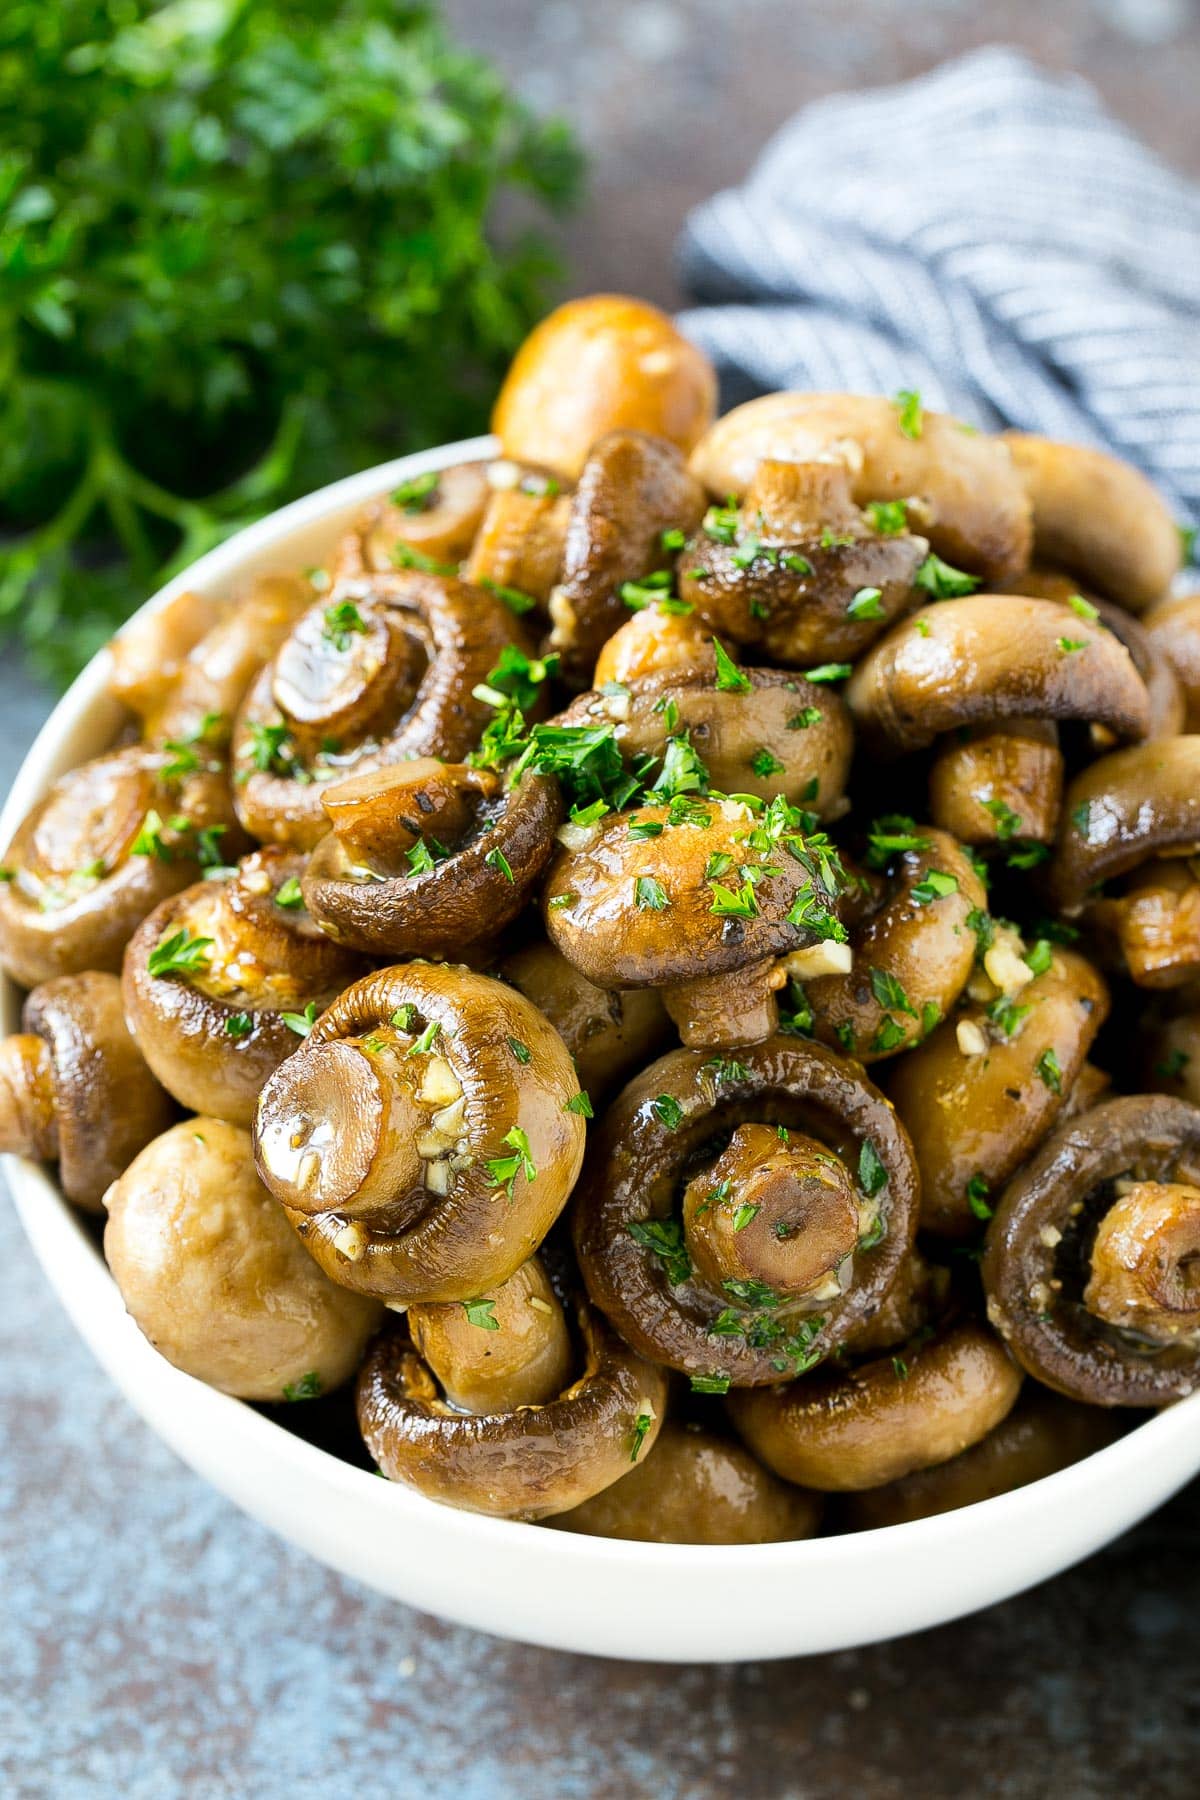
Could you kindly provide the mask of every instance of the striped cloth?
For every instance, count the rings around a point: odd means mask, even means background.
[[[786,387],[891,393],[916,388],[925,402],[989,429],[1004,424],[1114,450],[1142,467],[1185,520],[1200,519],[1200,193],[1107,114],[1094,92],[1079,79],[1052,77],[1009,50],[989,48],[894,88],[832,97],[808,107],[778,134],[743,187],[718,194],[689,217],[680,250],[684,279],[697,305],[679,323],[718,362],[728,400]]]

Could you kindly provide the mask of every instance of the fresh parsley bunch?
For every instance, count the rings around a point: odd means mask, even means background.
[[[7,0],[0,12],[0,631],[19,637],[45,668],[68,675],[163,576],[281,501],[379,457],[476,429],[499,371],[542,308],[553,263],[536,235],[497,241],[496,212],[512,198],[555,209],[571,200],[579,159],[564,125],[534,120],[483,60],[455,49],[430,7],[393,0]]]

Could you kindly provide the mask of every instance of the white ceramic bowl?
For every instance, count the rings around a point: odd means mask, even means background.
[[[27,1235],[72,1322],[139,1414],[188,1464],[256,1518],[329,1565],[389,1595],[449,1619],[534,1644],[617,1657],[722,1662],[831,1651],[936,1625],[1009,1596],[1087,1556],[1151,1511],[1200,1470],[1200,1394],[1168,1410],[1083,1462],[1023,1489],[947,1515],[848,1537],[751,1547],[657,1546],[596,1539],[484,1518],[434,1504],[330,1456],[254,1410],[182,1374],[159,1357],[128,1319],[106,1267],[48,1173],[37,1165],[7,1157],[8,1179]],[[152,609],[186,586],[226,595],[261,571],[311,566],[319,561],[363,502],[416,473],[495,452],[483,438],[394,461],[314,493],[253,526],[206,556],[148,603]],[[53,712],[24,763],[0,820],[1,843],[54,778],[110,743],[119,715],[106,693],[108,656],[99,655]],[[2,1029],[17,1029],[20,994],[6,979],[0,997]]]

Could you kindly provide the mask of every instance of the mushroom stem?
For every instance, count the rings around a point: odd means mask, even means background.
[[[747,522],[761,516],[766,536],[784,538],[814,528],[865,535],[864,517],[851,497],[851,470],[843,460],[790,461],[766,458],[759,464],[741,504]],[[847,445],[846,450],[854,455],[855,473],[860,460],[855,447]]]
[[[486,1295],[462,1302],[415,1304],[408,1309],[407,1321],[415,1347],[439,1381],[447,1401],[459,1410],[481,1416],[548,1404],[571,1383],[572,1348],[563,1309],[538,1257],[532,1257],[513,1275]]]
[[[1158,859],[1136,873],[1127,892],[1114,898],[1098,900],[1088,908],[1088,919],[1113,932],[1130,978],[1138,986],[1153,988],[1178,987],[1200,972],[1200,885],[1192,872],[1191,861]]]
[[[784,970],[775,958],[754,962],[744,967],[662,990],[664,1003],[686,1048],[728,1048],[764,1041],[775,1032],[778,1022],[777,994],[787,978]]]
[[[774,1126],[752,1123],[738,1126],[723,1154],[688,1184],[682,1200],[685,1237],[694,1269],[718,1290],[727,1282],[763,1283],[779,1296],[820,1298],[825,1283],[832,1279],[837,1290],[837,1271],[856,1246],[862,1231],[859,1199],[846,1166],[817,1140],[795,1132],[781,1136]]]
[[[21,1033],[0,1041],[0,1150],[40,1160],[52,1160],[58,1156],[58,1128],[50,1048],[42,1038],[30,1033]]]
[[[1140,1181],[1123,1193],[1099,1224],[1091,1256],[1091,1275],[1084,1293],[1084,1304],[1091,1313],[1108,1323],[1166,1345],[1200,1330],[1200,1188],[1185,1183]]]

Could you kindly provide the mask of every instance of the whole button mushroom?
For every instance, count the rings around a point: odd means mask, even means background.
[[[261,1094],[254,1130],[259,1170],[307,1248],[331,1277],[345,1285],[402,1304],[470,1299],[505,1280],[538,1248],[572,1190],[583,1158],[586,1105],[562,1039],[528,1000],[504,984],[460,966],[413,963],[379,971],[350,986],[314,1024],[302,1049],[278,1067]]]
[[[799,392],[771,394],[737,407],[716,422],[693,451],[691,467],[717,501],[747,493],[763,460],[807,464],[840,460],[850,473],[852,499],[859,505],[917,501],[933,549],[953,563],[995,580],[1015,574],[1029,563],[1032,538],[1030,501],[1005,444],[972,432],[951,417],[922,409],[910,395],[895,403],[877,396]]]
[[[576,1250],[590,1296],[638,1352],[690,1376],[697,1392],[766,1385],[803,1374],[833,1352],[878,1312],[909,1254],[916,1222],[918,1178],[908,1138],[890,1106],[858,1068],[817,1045],[780,1037],[727,1058],[677,1050],[648,1067],[615,1101],[598,1129],[572,1211]]]
[[[170,1099],[151,1074],[124,1022],[119,981],[110,973],[86,972],[41,983],[24,1001],[21,1033],[0,1041],[0,1150],[58,1163],[60,1184],[68,1199],[90,1211],[100,1211],[103,1194],[145,1144],[168,1127],[174,1112]]]
[[[1181,564],[1180,531],[1161,497],[1143,475],[1128,464],[1103,452],[1053,441],[1032,434],[1010,431],[1003,436],[1032,505],[1035,553],[1039,560],[1068,569],[1133,612],[1141,612],[1166,593]]]
[[[411,566],[432,573],[452,574],[471,548],[491,495],[486,463],[459,464],[404,479],[389,494],[371,504],[339,550],[336,571],[339,577],[392,571],[398,567]]]
[[[119,970],[125,944],[135,927],[161,900],[196,881],[206,865],[219,864],[245,844],[234,819],[228,784],[221,767],[174,750],[132,746],[109,752],[61,776],[20,824],[5,854],[0,893],[0,961],[19,983],[31,987],[60,974]]]
[[[138,1047],[165,1088],[185,1106],[249,1127],[263,1085],[276,1067],[299,1046],[312,1021],[363,969],[363,962],[321,932],[304,908],[299,879],[305,859],[283,848],[267,848],[251,854],[217,879],[208,879],[161,903],[139,926],[126,949],[122,979],[125,1012]]]
[[[614,684],[627,684],[649,676],[671,674],[692,676],[699,672],[711,676],[716,670],[716,656],[713,647],[713,633],[689,612],[670,604],[664,604],[660,598],[641,607],[607,639],[597,658],[592,687],[601,691]]]
[[[760,648],[773,661],[793,666],[856,658],[902,613],[911,610],[919,598],[918,579],[930,547],[925,538],[909,534],[906,503],[895,500],[864,512],[852,501],[850,471],[839,462],[796,463],[766,459],[759,465],[739,507],[711,507],[705,515],[701,530],[680,555],[680,596],[708,626],[740,644]]]
[[[249,1133],[225,1121],[200,1115],[179,1123],[147,1145],[108,1192],[104,1253],[129,1313],[141,1331],[170,1363],[214,1387],[246,1400],[281,1401],[314,1397],[341,1384],[354,1372],[382,1312],[377,1303],[331,1283],[306,1254],[255,1172]]]
[[[593,1536],[654,1543],[745,1544],[792,1541],[814,1537],[821,1521],[821,1498],[771,1474],[738,1442],[695,1423],[667,1422],[653,1449],[617,1481],[596,1496],[550,1521],[554,1528]]]
[[[1200,1110],[1180,1099],[1156,1095],[1109,1099],[1054,1131],[1008,1186],[988,1231],[982,1269],[990,1319],[1024,1369],[1066,1396],[1101,1406],[1158,1406],[1191,1393],[1200,1385],[1200,1297],[1194,1273],[1200,1253]]]
[[[527,338],[514,359],[495,406],[492,425],[508,458],[544,467],[568,479],[577,478],[594,443],[610,431],[634,430],[659,436],[687,454],[711,424],[716,400],[716,377],[706,355],[682,337],[666,314],[640,300],[608,293],[571,301],[551,313]]]
[[[507,646],[528,648],[518,621],[499,597],[456,580],[409,573],[369,575],[341,582],[303,616],[254,683],[241,710],[234,733],[235,791],[239,815],[253,837],[310,850],[329,828],[321,802],[322,790],[355,774],[423,755],[457,761],[473,749],[490,717],[488,703],[475,694]]]

